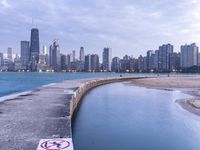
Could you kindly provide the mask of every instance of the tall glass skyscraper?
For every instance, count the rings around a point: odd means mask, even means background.
[[[30,56],[32,63],[33,61],[37,63],[38,63],[39,59],[39,54],[40,50],[39,45],[39,30],[37,28],[33,28],[32,30],[31,28],[31,35],[30,46],[31,58]]]
[[[74,49],[72,52],[73,62],[77,61],[76,60],[76,51]]]
[[[49,51],[50,59],[50,66],[56,71],[60,71],[61,67],[61,58],[60,49],[59,42],[56,38],[53,42],[53,43],[50,47],[50,53]]]
[[[112,57],[112,49],[110,48],[104,48],[103,53],[103,70],[106,71],[111,71],[111,67]]]
[[[85,56],[85,71],[91,71],[91,55],[89,54]]]
[[[85,61],[84,48],[85,47],[81,47],[80,50],[80,58],[79,58],[81,62],[84,62]]]
[[[21,61],[23,66],[28,66],[29,61],[30,59],[30,52],[29,41],[21,41]]]
[[[0,53],[0,67],[4,65],[4,60],[3,53]]]
[[[91,70],[94,71],[99,71],[99,56],[96,54],[92,54],[91,57]]]
[[[12,61],[12,48],[8,48],[7,51],[7,58]]]

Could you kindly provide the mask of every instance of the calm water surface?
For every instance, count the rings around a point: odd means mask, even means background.
[[[200,118],[180,108],[180,106],[174,102],[177,99],[191,97],[178,91],[170,91],[150,89],[132,86],[121,83],[116,83],[99,87],[88,93],[84,98],[73,125],[73,139],[75,150],[200,150]]]
[[[52,83],[59,82],[65,80],[78,79],[89,78],[93,78],[112,77],[119,77],[120,74],[112,73],[21,73],[7,72],[3,72],[5,73],[0,73],[0,97],[3,96],[24,91],[31,90],[40,86]],[[124,76],[146,76],[147,74],[121,74]],[[155,74],[148,74],[149,75],[155,76]]]

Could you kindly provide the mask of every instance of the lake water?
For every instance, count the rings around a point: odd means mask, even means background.
[[[84,97],[81,105],[73,123],[73,139],[75,150],[200,150],[200,117],[194,115],[182,109],[175,101],[177,99],[191,97],[178,91],[172,91],[149,89],[142,87],[137,87],[122,83],[114,83],[98,87],[91,91]]]
[[[115,77],[119,77],[120,75],[121,74],[112,73],[23,73],[7,72],[3,72],[5,73],[0,73],[0,97],[3,96],[7,95],[24,91],[31,90],[38,87],[48,84],[58,82],[65,80],[78,79],[88,78]],[[147,74],[122,74],[124,76],[146,76]],[[148,74],[149,75],[156,75],[154,74]]]

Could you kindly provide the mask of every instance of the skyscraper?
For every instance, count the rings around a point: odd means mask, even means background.
[[[85,58],[85,71],[91,71],[91,55],[86,55]]]
[[[0,67],[4,65],[4,60],[3,53],[0,53]]]
[[[103,53],[103,70],[106,71],[111,71],[112,56],[112,49],[110,48],[104,48]]]
[[[165,44],[167,45],[163,45],[159,47],[159,59],[158,57],[159,61],[158,63],[159,69],[159,71],[163,72],[167,72],[171,70],[170,59],[173,52],[173,45],[169,44]]]
[[[123,57],[124,58],[120,60],[120,68],[123,72],[130,71],[130,57],[127,55],[126,55]]]
[[[42,51],[43,52],[39,54],[39,64],[42,65],[48,65],[49,64],[48,60],[49,61],[47,52],[47,48],[44,44]]]
[[[198,65],[198,49],[199,49],[195,43],[194,43],[190,45],[188,45],[186,44],[181,46],[181,67],[185,68],[190,67],[197,65]]]
[[[63,54],[61,54],[61,70],[66,70],[67,68],[67,56]]]
[[[170,60],[170,66],[171,64],[172,71],[177,71],[180,67],[180,53],[179,53],[173,52],[175,53],[172,53]]]
[[[61,67],[61,57],[59,44],[57,39],[56,38],[53,42],[53,43],[50,47],[50,53],[49,51],[50,57],[50,66],[56,71],[60,71]]]
[[[73,62],[77,61],[76,60],[76,51],[74,49],[72,52]]]
[[[112,60],[112,71],[115,72],[119,72],[120,70],[120,58],[116,57],[115,56]]]
[[[99,56],[96,54],[92,54],[91,57],[91,70],[94,71],[99,71]]]
[[[198,66],[200,66],[200,53],[198,53]]]
[[[154,59],[153,61],[154,57],[153,58],[154,54],[153,56],[154,52],[153,50],[148,50],[150,51],[147,51],[146,63],[147,67],[146,65],[148,71],[149,71],[154,68]]]
[[[21,41],[21,58],[22,66],[28,66],[28,65],[30,58],[30,52],[29,41]]]
[[[12,48],[8,48],[7,51],[7,58],[12,61],[13,57],[12,59]]]
[[[43,48],[42,52],[45,56],[47,53],[47,46],[45,45],[43,45]]]
[[[37,28],[33,28],[32,30],[31,28],[31,35],[30,46],[30,50],[31,54],[30,58],[33,64],[34,62],[38,63],[39,59],[39,54],[40,50],[39,45],[39,30]]]
[[[143,72],[141,71],[145,70],[145,60],[146,62],[145,58],[145,56],[144,58],[141,54],[138,58],[138,68],[139,72]]]
[[[84,62],[85,61],[84,48],[85,47],[81,47],[80,50],[80,58],[79,58],[81,62]]]
[[[20,70],[22,66],[21,66],[22,64],[21,64],[21,60],[18,54],[16,54],[14,59],[14,64],[13,65],[9,65],[9,67],[8,68],[11,68],[12,71],[14,69],[15,71]],[[14,66],[13,66],[14,65]]]
[[[155,55],[154,59],[155,71],[158,72],[159,71],[158,67],[159,69],[159,50],[155,50]]]

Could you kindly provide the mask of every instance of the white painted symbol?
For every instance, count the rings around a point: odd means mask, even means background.
[[[40,140],[37,150],[73,150],[72,139],[66,139],[62,138],[64,139],[44,139]]]

